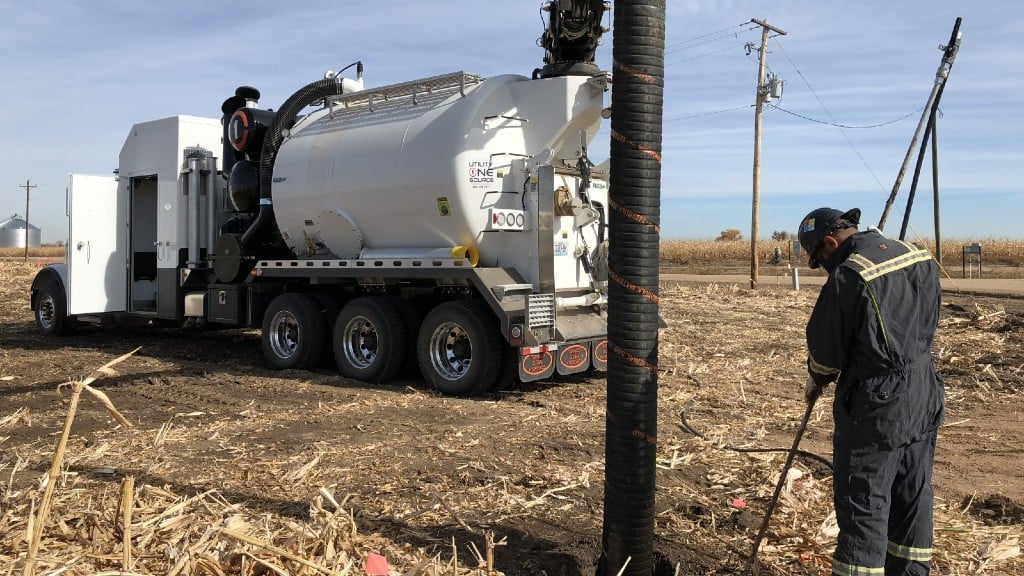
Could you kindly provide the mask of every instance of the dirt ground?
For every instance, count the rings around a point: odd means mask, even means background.
[[[92,487],[115,486],[123,475],[188,496],[214,488],[243,510],[302,522],[319,487],[328,487],[351,510],[361,533],[375,533],[399,546],[450,558],[454,540],[462,563],[471,556],[463,547],[489,529],[505,544],[496,548],[495,566],[505,574],[592,575],[600,552],[603,489],[605,378],[575,377],[527,385],[476,400],[440,397],[416,379],[379,387],[342,379],[332,369],[275,372],[266,367],[256,331],[196,331],[120,332],[110,328],[85,328],[65,339],[37,335],[27,301],[32,266],[6,265],[0,320],[0,416],[19,415],[0,424],[0,494],[30,489],[46,471],[67,410],[68,393],[59,386],[139,346],[141,350],[96,384],[135,427],[122,431],[99,402],[84,396],[72,432],[66,473]],[[666,285],[662,291],[662,314],[669,326],[660,339],[657,548],[670,575],[677,564],[680,574],[734,574],[740,572],[781,467],[783,452],[737,453],[722,446],[788,448],[803,411],[803,328],[816,294],[768,289],[755,294],[734,286]],[[1024,432],[1024,299],[946,295],[935,354],[947,385],[947,418],[941,431],[935,466],[936,534],[935,574],[1024,574],[1020,554],[994,555],[993,544],[1011,548],[1024,529],[1024,478],[1020,465]],[[831,511],[828,468],[810,459],[796,465],[813,484],[782,502],[761,556],[774,574],[825,574],[831,543],[819,530]],[[830,458],[831,424],[830,397],[817,407],[801,448]],[[7,521],[0,521],[0,541],[7,542]],[[682,429],[680,415],[703,439]]]

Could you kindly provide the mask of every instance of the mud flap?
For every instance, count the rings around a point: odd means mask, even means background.
[[[586,371],[590,366],[590,359],[591,355],[590,342],[577,342],[560,347],[557,352],[556,371],[561,375],[567,375]]]
[[[559,351],[555,349],[553,350],[544,350],[530,354],[521,354],[519,358],[519,366],[518,371],[520,380],[524,383],[539,380],[550,377],[554,374],[556,361],[554,355]]]
[[[607,354],[608,342],[606,338],[601,340],[592,341],[592,356],[591,363],[593,368],[602,371],[607,371]]]

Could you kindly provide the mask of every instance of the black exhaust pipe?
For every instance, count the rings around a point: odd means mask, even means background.
[[[609,209],[609,243],[608,374],[603,548],[597,575],[614,576],[626,565],[623,575],[650,576],[655,572],[654,534],[657,431],[657,375],[658,359],[661,155],[664,76],[665,0],[638,0],[614,2],[613,59]]]

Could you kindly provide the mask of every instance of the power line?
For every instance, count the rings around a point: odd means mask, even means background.
[[[685,45],[678,45],[674,48],[667,49],[665,54],[670,54],[683,51],[690,50],[709,44],[732,38],[738,40],[740,32],[731,32],[715,35],[700,42],[692,43]]]
[[[846,141],[872,177],[883,192],[887,192],[885,187],[881,182],[852,141],[841,126],[834,117],[800,70],[795,64],[785,50],[781,42],[775,39],[776,44],[787,60],[794,69],[828,116],[843,136]]]
[[[749,22],[745,22],[737,25],[730,26],[717,31],[701,35],[666,46],[666,51],[675,51],[671,49],[680,49],[678,50],[686,49],[706,43],[704,42],[692,46],[680,47],[696,40],[700,40],[712,36],[720,35],[726,32],[730,32],[736,28],[745,26]]]
[[[827,107],[811,86],[804,75],[792,60],[780,42],[776,40],[776,44],[804,83],[832,121],[833,122],[828,124],[836,127],[865,167],[868,172],[883,192],[887,194],[889,193],[844,130],[844,125],[838,124]],[[923,107],[911,113],[892,122],[895,122],[924,109]],[[914,227],[910,225],[911,229],[920,240],[920,235]],[[789,112],[783,109],[777,108],[785,112]],[[947,277],[951,277],[947,273]]]
[[[665,123],[712,115],[744,109],[747,109],[755,105],[749,104],[743,105],[725,109],[711,111],[684,116],[677,117],[664,120],[663,123]]]
[[[769,105],[773,108],[780,111],[805,120],[834,127],[848,129],[866,129],[882,127],[899,122],[923,110],[923,106],[911,112],[890,121],[878,124],[858,126],[833,123],[805,116],[780,107],[776,105]]]
[[[686,50],[690,50],[701,46],[729,38],[730,35],[723,35],[718,37],[712,38],[699,43],[694,44],[669,50],[666,50],[666,54],[670,54]],[[730,36],[739,37],[734,34]]]
[[[692,57],[674,61],[666,63],[665,66],[677,64],[695,60],[716,54],[730,50],[732,50],[738,47],[742,48],[744,46],[739,44],[735,44],[715,51],[709,52]]]

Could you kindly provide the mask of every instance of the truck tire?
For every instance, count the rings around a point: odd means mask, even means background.
[[[481,301],[450,301],[435,307],[425,318],[420,329],[417,346],[419,364],[423,377],[444,395],[461,396],[474,396],[490,390],[497,378],[503,354],[502,341],[492,313]]]
[[[34,309],[35,323],[40,333],[47,336],[65,336],[73,333],[76,325],[74,318],[67,315],[67,307],[66,296],[60,284],[52,279],[41,284],[35,296]]]
[[[326,334],[324,318],[320,308],[309,295],[297,293],[286,293],[278,296],[272,300],[264,315],[261,338],[264,355],[269,364],[276,369],[308,369],[314,367],[321,357]]]
[[[339,372],[346,377],[366,382],[381,383],[394,379],[401,370],[406,359],[406,334],[401,314],[390,299],[382,297],[361,297],[349,302],[342,308],[334,328],[333,339],[334,356]]]

